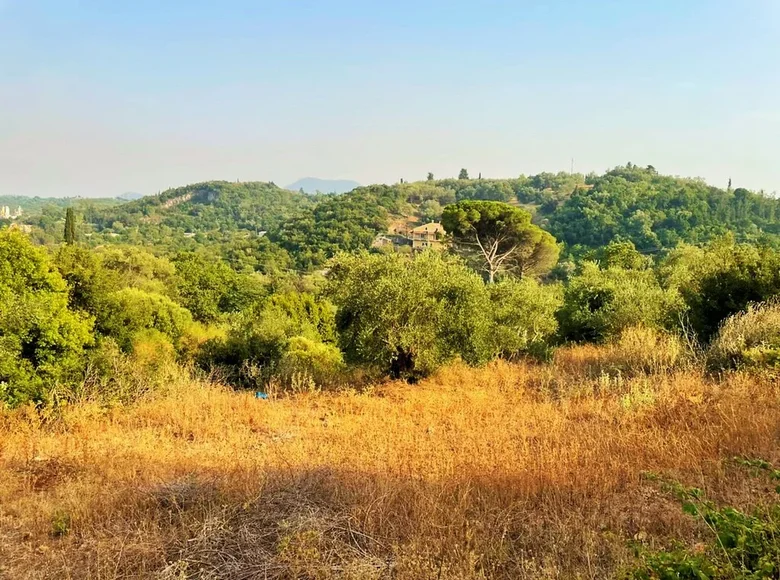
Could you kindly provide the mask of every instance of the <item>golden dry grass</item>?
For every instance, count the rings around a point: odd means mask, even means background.
[[[739,506],[763,501],[765,490],[726,460],[736,454],[777,460],[780,429],[778,384],[736,373],[716,382],[694,372],[588,379],[578,375],[576,361],[587,366],[587,351],[561,353],[565,367],[496,363],[480,370],[454,366],[417,385],[393,383],[366,393],[307,394],[268,402],[198,382],[172,387],[168,394],[127,407],[107,408],[87,403],[72,405],[47,418],[28,409],[0,414],[0,575],[9,578],[602,578],[615,575],[631,562],[630,538],[658,545],[674,537],[694,542],[701,532],[674,502],[641,477],[648,470],[703,487],[713,497]]]

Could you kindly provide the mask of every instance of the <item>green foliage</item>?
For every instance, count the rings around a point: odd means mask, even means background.
[[[685,310],[684,302],[676,289],[661,287],[652,271],[628,270],[614,267],[602,270],[595,263],[586,262],[580,272],[570,280],[564,291],[564,306],[558,313],[561,336],[566,340],[599,342],[612,338],[617,338],[623,330],[633,326],[642,326],[649,329],[663,329],[672,330],[678,328],[680,316]]]
[[[307,268],[323,264],[329,258],[342,251],[351,252],[369,249],[378,233],[386,232],[388,227],[388,210],[398,210],[400,201],[400,195],[397,190],[388,186],[374,186],[357,189],[349,194],[338,196],[328,196],[317,204],[313,209],[307,209],[283,225],[281,229],[273,234],[273,239],[294,256],[299,266]]]
[[[108,269],[104,265],[100,255],[96,252],[80,246],[72,245],[64,245],[59,248],[54,258],[55,265],[60,274],[67,284],[69,306],[73,309],[81,311],[93,316],[99,313],[102,307],[102,301],[108,294],[120,288],[120,278],[119,274]]]
[[[64,231],[64,240],[66,244],[71,245],[75,243],[76,239],[76,235],[75,216],[72,208],[68,207],[66,211]]]
[[[154,330],[168,337],[174,345],[193,321],[190,312],[167,297],[135,288],[123,288],[106,296],[97,320],[97,328],[102,334],[112,337],[125,352],[131,350],[135,340],[143,331]]]
[[[548,272],[557,261],[560,250],[551,235],[535,225],[531,224],[531,216],[528,212],[501,202],[489,201],[463,201],[445,208],[441,224],[452,237],[456,250],[479,270],[485,272],[489,281],[493,282],[497,273],[508,272],[519,276],[538,275]]]
[[[174,260],[177,278],[176,283],[177,296],[182,305],[190,311],[196,320],[204,322],[213,322],[221,318],[223,314],[241,311],[261,299],[267,293],[262,280],[251,275],[238,274],[225,263],[201,253],[181,253]]]
[[[600,262],[602,267],[606,269],[613,267],[621,268],[631,270],[640,270],[648,268],[652,263],[652,261],[637,251],[635,245],[630,241],[612,241],[600,251]]]
[[[244,183],[234,183],[215,181],[190,185],[166,191],[159,195],[146,197],[111,209],[96,217],[95,222],[98,231],[109,228],[116,222],[122,223],[124,227],[145,229],[148,225],[163,225],[175,230],[191,232],[219,230],[245,230],[254,231],[275,229],[279,223],[299,208],[312,202],[308,196],[282,189],[271,183],[252,182]]]
[[[561,285],[542,285],[531,279],[513,280],[509,279],[489,286],[494,325],[491,335],[496,346],[495,351],[505,358],[514,359],[523,354],[545,355],[558,329],[558,325],[555,314],[563,303],[563,293]]]
[[[0,401],[12,405],[30,401],[42,401],[51,389],[75,378],[81,370],[85,349],[92,341],[92,320],[68,309],[68,296],[66,283],[52,265],[44,250],[33,246],[29,240],[19,232],[0,230]]]
[[[732,230],[745,239],[758,240],[764,235],[774,236],[775,241],[780,233],[780,201],[742,189],[731,192],[709,186],[702,181],[658,175],[652,167],[644,169],[633,165],[616,168],[603,176],[590,179],[590,187],[579,188],[554,211],[550,218],[550,232],[571,247],[578,245],[594,248],[603,247],[614,239],[631,240],[640,251],[655,251],[665,248],[673,248],[682,242],[701,243]]]
[[[725,236],[702,248],[682,247],[670,253],[660,266],[660,272],[667,286],[678,288],[689,307],[691,323],[700,336],[706,340],[713,336],[722,321],[729,316],[745,309],[751,303],[764,301],[780,293],[780,252],[769,247],[735,243],[734,236]]]
[[[756,580],[780,578],[780,504],[756,510],[751,515],[730,507],[719,508],[712,502],[705,499],[701,490],[673,483],[665,485],[680,499],[684,511],[703,523],[713,536],[704,551],[694,552],[679,544],[674,545],[671,549],[654,551],[639,548],[640,564],[628,576],[634,580],[675,580],[680,579],[703,580]],[[770,466],[769,471],[775,473]]]
[[[61,537],[65,536],[70,532],[71,526],[71,517],[66,511],[58,510],[51,516],[51,535],[54,537]]]
[[[278,364],[274,374],[281,381],[284,386],[292,386],[302,379],[309,379],[317,386],[328,386],[337,382],[345,368],[341,351],[333,344],[326,343],[303,336],[294,336],[287,342],[287,347]]]
[[[463,168],[462,168],[459,173],[458,179],[463,180],[467,180],[470,178],[469,177],[467,169]]]
[[[168,259],[157,256],[144,249],[131,246],[110,246],[97,249],[96,254],[100,260],[101,265],[115,281],[116,285],[120,287],[133,287],[156,293],[170,295],[174,294],[176,282],[175,278],[176,268]]]
[[[330,383],[341,364],[341,355],[331,342],[335,336],[334,306],[307,293],[285,293],[275,295],[264,302],[233,316],[226,338],[209,341],[200,357],[200,364],[209,368],[221,368],[228,380],[238,385],[261,386],[274,377],[285,382],[291,380],[293,374],[305,373],[319,384]]]
[[[434,252],[426,252],[411,260],[397,254],[340,256],[333,261],[329,277],[328,293],[338,307],[337,322],[341,344],[348,361],[374,366],[395,376],[414,377],[428,374],[457,356],[471,364],[479,364],[491,358],[490,323],[491,304],[488,293],[481,279],[455,260],[446,258]]]

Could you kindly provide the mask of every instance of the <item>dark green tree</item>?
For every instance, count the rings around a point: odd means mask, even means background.
[[[456,250],[474,265],[476,269],[485,272],[489,282],[494,282],[496,274],[503,272],[512,273],[520,277],[547,273],[557,262],[560,250],[553,236],[531,223],[531,215],[526,211],[502,202],[488,201],[463,201],[445,208],[442,219],[443,227],[452,237]]]
[[[383,255],[342,255],[334,259],[329,275],[328,293],[338,308],[337,321],[341,344],[348,361],[370,365],[393,376],[413,378],[426,375],[457,356],[470,364],[480,364],[493,356],[490,297],[482,280],[457,260],[445,257],[435,252],[426,252],[411,260],[397,254]]]
[[[65,243],[70,245],[74,244],[76,240],[76,236],[75,219],[74,212],[72,208],[67,208],[66,213],[65,219],[64,238]]]
[[[463,168],[460,171],[458,179],[463,180],[467,180],[470,178],[469,177],[467,169]]]
[[[431,172],[430,171],[427,175],[427,181],[433,181],[434,179],[434,174]]]

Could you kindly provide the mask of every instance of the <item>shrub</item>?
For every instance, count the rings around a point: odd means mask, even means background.
[[[307,294],[286,293],[274,296],[261,305],[234,316],[225,337],[213,339],[206,342],[199,357],[200,364],[210,369],[219,368],[224,374],[226,379],[236,385],[260,387],[275,377],[287,386],[293,373],[305,373],[320,384],[330,384],[341,363],[339,350],[331,343],[335,337],[333,305]]]
[[[63,395],[69,399],[94,401],[101,403],[131,403],[152,393],[160,393],[174,387],[186,385],[189,389],[196,379],[188,368],[176,363],[172,347],[168,338],[154,330],[140,332],[136,335],[132,351],[128,353],[122,351],[112,338],[102,338],[94,349],[89,352],[82,381]]]
[[[203,322],[213,322],[221,318],[223,314],[238,312],[252,306],[265,296],[266,288],[261,279],[253,275],[238,274],[218,258],[196,253],[183,253],[175,258],[178,299],[192,314],[196,320]]]
[[[678,542],[669,550],[654,550],[638,549],[640,564],[625,576],[633,580],[673,580],[680,579],[745,580],[774,579],[780,576],[780,505],[775,504],[747,513],[731,507],[719,507],[705,498],[701,489],[687,488],[677,483],[666,483],[665,487],[674,492],[682,503],[683,511],[704,523],[711,537],[709,544],[694,552]],[[766,469],[772,480],[776,480],[780,474],[769,465]]]
[[[164,296],[133,288],[125,288],[112,293],[106,297],[104,307],[98,318],[98,328],[104,335],[113,337],[124,351],[128,352],[132,350],[135,338],[138,332],[153,329],[166,336],[175,344],[183,334],[188,326],[192,324],[192,317],[186,309]]]
[[[708,359],[712,366],[723,368],[767,366],[780,367],[780,296],[763,303],[749,305],[745,311],[731,316],[724,321],[710,347],[708,354]]]
[[[542,355],[546,353],[551,339],[559,329],[555,314],[562,304],[562,287],[558,285],[543,285],[534,280],[525,278],[520,280],[508,279],[488,287],[492,306],[494,326],[491,335],[495,345],[495,351],[508,360],[515,359],[524,354]]]
[[[303,379],[309,379],[313,385],[326,387],[334,385],[344,370],[344,364],[341,351],[334,345],[325,343],[301,336],[295,336],[288,341],[287,347],[276,368],[274,374],[286,387],[292,388]]]
[[[614,267],[602,270],[594,263],[586,262],[578,275],[571,279],[564,292],[564,305],[557,315],[561,328],[560,335],[567,340],[600,342],[620,336],[623,330],[633,326],[643,326],[649,329],[670,330],[678,328],[680,316],[685,311],[685,304],[675,288],[666,289],[661,287],[652,271],[628,270]]]

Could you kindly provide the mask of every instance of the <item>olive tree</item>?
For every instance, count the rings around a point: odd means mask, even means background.
[[[491,310],[490,299],[483,281],[456,259],[442,256],[434,252],[428,252],[411,259],[398,255],[342,255],[333,260],[329,276],[328,293],[338,309],[336,319],[341,345],[349,362],[368,364],[394,376],[412,378],[429,374],[441,365],[457,357],[471,364],[480,364],[493,356],[490,336]]]

